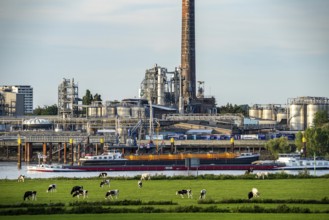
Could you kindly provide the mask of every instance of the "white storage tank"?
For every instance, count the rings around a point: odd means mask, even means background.
[[[310,127],[314,125],[313,123],[314,117],[315,119],[315,114],[320,111],[326,111],[328,114],[328,105],[322,104],[311,104],[307,105],[307,126]]]
[[[131,116],[131,108],[126,106],[118,106],[117,109],[117,115],[121,117],[126,118]]]
[[[115,117],[116,115],[116,107],[114,106],[107,106],[106,109],[106,115],[109,117]]]
[[[262,119],[267,120],[273,120],[274,118],[274,113],[273,109],[268,108],[264,108],[266,109],[263,109],[262,114]]]
[[[289,108],[289,119],[288,117],[289,122],[290,130],[304,130],[305,128],[305,119],[304,115],[305,113],[304,108],[305,108],[303,104],[291,104]]]
[[[276,117],[277,119],[276,120],[278,123],[282,121],[282,120],[286,120],[287,118],[287,113],[283,112],[278,112],[280,113],[277,113]]]
[[[252,118],[259,118],[259,115],[261,115],[260,111],[261,113],[261,110],[260,109],[256,109],[252,108],[253,109],[249,109],[249,117]]]

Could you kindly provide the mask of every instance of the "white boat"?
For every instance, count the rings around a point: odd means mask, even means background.
[[[27,171],[30,172],[81,172],[84,171],[76,168],[73,168],[68,165],[56,164],[38,164],[34,166],[27,166]]]
[[[277,169],[290,170],[295,170],[314,169],[319,169],[317,170],[324,169],[329,169],[329,161],[327,160],[316,158],[301,158],[300,154],[279,154],[279,156],[276,162],[285,164],[286,165],[282,167],[278,167]]]

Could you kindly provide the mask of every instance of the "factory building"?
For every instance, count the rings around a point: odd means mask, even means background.
[[[31,86],[27,85],[7,85],[3,86],[0,86],[0,91],[3,93],[11,93],[20,94],[17,96],[22,96],[23,98],[23,114],[21,113],[20,98],[21,97],[15,98],[13,97],[16,95],[12,94],[13,95],[8,94],[8,99],[9,100],[5,101],[8,108],[9,108],[9,113],[7,110],[8,115],[12,115],[13,111],[14,108],[18,108],[17,109],[16,111],[15,109],[16,115],[32,114],[33,112],[33,89]],[[13,102],[16,102],[15,107],[13,104]],[[15,100],[15,101],[12,100],[16,99]]]
[[[23,94],[19,94],[15,92],[7,91],[2,91],[4,90],[0,91],[0,116],[23,116],[25,108],[24,107],[24,96]]]

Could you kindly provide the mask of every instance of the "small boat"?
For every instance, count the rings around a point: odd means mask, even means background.
[[[73,168],[71,167],[66,165],[58,164],[38,164],[34,166],[27,166],[27,171],[32,172],[78,172],[85,171],[77,168],[79,167]]]
[[[329,161],[319,158],[301,158],[300,154],[279,154],[279,158],[275,161],[278,163],[282,163],[285,165],[281,167],[276,168],[278,169],[289,170],[295,170],[314,169],[322,170],[325,169],[329,169]]]

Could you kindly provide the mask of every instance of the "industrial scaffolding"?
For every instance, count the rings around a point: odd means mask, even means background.
[[[69,118],[76,117],[78,114],[78,100],[79,102],[78,93],[78,85],[74,83],[74,79],[71,79],[73,80],[63,78],[63,79],[62,83],[58,86],[58,115],[63,117],[64,118]]]

